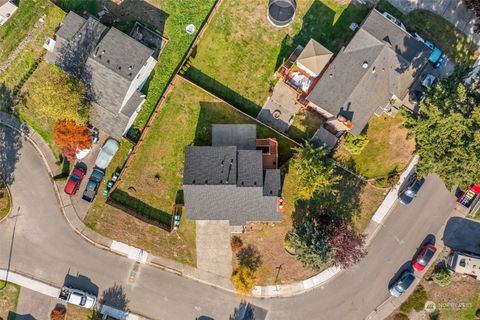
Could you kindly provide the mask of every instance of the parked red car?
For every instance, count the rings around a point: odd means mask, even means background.
[[[417,271],[422,271],[428,264],[433,257],[435,253],[437,250],[437,248],[431,244],[426,244],[415,258],[413,259],[412,264],[413,269]]]
[[[68,180],[64,189],[65,192],[70,195],[74,195],[77,191],[78,190],[82,180],[85,175],[85,170],[82,168],[77,168],[75,169],[74,169]]]

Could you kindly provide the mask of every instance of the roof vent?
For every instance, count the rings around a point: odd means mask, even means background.
[[[375,71],[375,67],[372,68],[372,73],[375,73],[376,69]]]
[[[110,60],[108,58],[106,62],[109,63],[110,63]]]
[[[103,51],[100,53],[105,54],[105,50],[101,50]]]
[[[193,179],[192,184],[195,184],[195,180],[194,181]]]
[[[208,180],[205,180],[205,184],[208,184]]]
[[[333,74],[331,72],[329,75],[330,78],[333,78]]]
[[[132,73],[129,73],[129,76],[132,76]]]
[[[133,66],[129,66],[129,68],[127,69],[132,70],[133,68]]]
[[[369,65],[367,61],[364,61],[362,65],[362,68],[367,69]]]
[[[121,66],[118,66],[118,70],[121,70]]]

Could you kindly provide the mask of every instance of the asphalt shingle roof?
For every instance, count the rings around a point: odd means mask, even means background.
[[[243,150],[255,150],[256,146],[256,125],[252,124],[233,125],[229,124],[212,124],[212,146],[237,146],[238,149]]]
[[[377,11],[373,10],[347,46],[339,52],[312,90],[307,98],[310,102],[335,116],[341,115],[352,121],[354,127],[349,131],[355,135],[359,135],[368,122],[375,109],[386,106],[393,94],[403,100],[410,86],[414,81],[421,68],[426,64],[430,51],[427,47],[414,39],[405,31],[394,24]]]
[[[262,151],[253,149],[245,150],[240,147],[255,145],[255,134],[252,138],[251,133],[256,131],[255,125],[246,127],[242,125],[217,126],[213,124],[214,132],[212,138],[217,134],[222,133],[246,135],[242,137],[229,137],[217,140],[221,145],[228,141],[238,142],[240,146],[234,145],[198,146],[185,148],[184,175],[184,198],[187,218],[195,220],[229,220],[231,225],[243,225],[248,221],[281,221],[281,215],[277,213],[278,198],[281,188],[280,173],[278,169],[263,170],[262,160]]]

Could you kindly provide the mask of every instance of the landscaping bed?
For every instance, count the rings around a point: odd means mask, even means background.
[[[335,158],[346,166],[351,168],[360,174],[368,178],[389,177],[393,177],[400,173],[405,169],[409,162],[415,149],[415,141],[412,139],[407,139],[407,129],[402,127],[405,119],[400,112],[394,118],[384,114],[380,117],[372,116],[367,126],[362,134],[366,134],[368,138],[368,143],[360,153],[355,155],[350,154],[345,147],[345,140],[342,140],[335,153]]]
[[[11,283],[7,283],[6,288],[0,291],[0,319],[10,320],[14,320],[14,315],[16,311],[19,296],[21,287]],[[0,288],[4,286],[5,283],[2,281],[0,281]]]
[[[471,40],[467,36],[448,21],[436,14],[426,10],[418,9],[414,10],[407,14],[403,14],[386,0],[381,0],[376,8],[381,12],[387,11],[403,22],[407,28],[409,32],[416,32],[426,39],[431,41],[447,55],[454,63],[458,64],[464,62],[473,61],[474,45]]]
[[[284,177],[283,192],[285,203],[285,208],[282,221],[277,223],[248,223],[246,232],[240,235],[244,246],[253,245],[259,252],[263,262],[258,271],[258,285],[273,285],[277,279],[277,284],[291,283],[309,278],[319,272],[302,265],[295,256],[286,251],[284,246],[286,235],[291,230],[295,219],[310,206],[313,205],[313,201],[295,201],[295,195],[298,183],[296,174],[291,166]],[[351,221],[358,231],[364,231],[374,213],[384,198],[383,191],[374,188],[344,171],[339,171],[342,179],[338,184],[340,201],[343,212],[349,212]],[[234,257],[234,270],[238,263]],[[331,265],[325,265],[326,269]]]
[[[198,46],[192,65],[187,72],[188,77],[211,92],[243,111],[255,117],[266,100],[269,91],[277,80],[274,76],[275,71],[298,45],[305,45],[310,38],[314,38],[333,52],[337,52],[354,34],[348,27],[353,22],[360,23],[368,13],[367,7],[349,1],[319,0],[298,2],[295,20],[289,27],[280,29],[271,26],[266,15],[268,2],[262,0],[246,1],[224,1],[205,33]]]
[[[0,180],[0,220],[1,220],[9,213],[11,206],[11,202],[10,195],[8,191],[6,186],[5,186],[3,181]]]

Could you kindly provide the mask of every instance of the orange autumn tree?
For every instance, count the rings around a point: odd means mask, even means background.
[[[69,161],[74,160],[77,150],[82,150],[90,147],[92,143],[91,138],[92,134],[85,125],[81,125],[77,124],[73,121],[69,120],[61,120],[56,123],[54,129],[54,141],[57,146],[61,151],[63,156]]]

